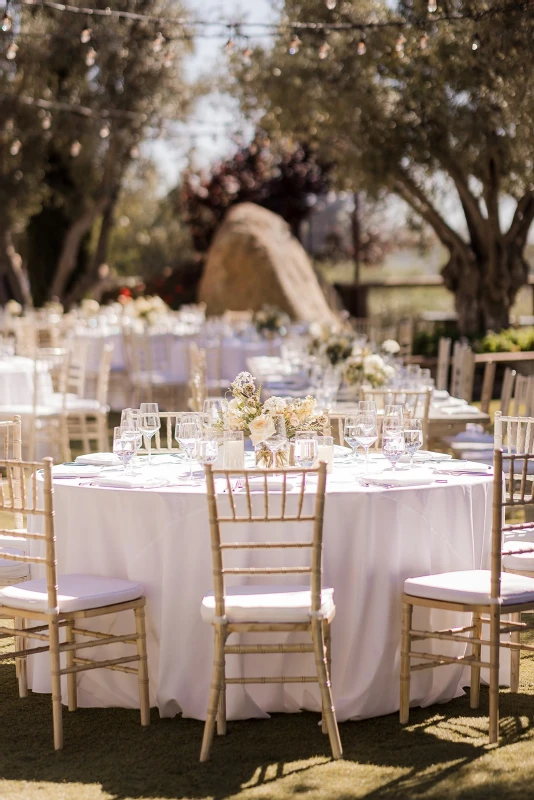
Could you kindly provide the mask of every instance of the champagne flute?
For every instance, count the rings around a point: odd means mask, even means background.
[[[189,481],[193,483],[193,452],[195,451],[198,440],[201,438],[202,432],[199,416],[195,415],[184,415],[177,420],[175,431],[175,438],[188,455],[189,463]]]
[[[276,467],[276,454],[284,447],[287,442],[287,436],[285,423],[285,419],[283,415],[274,415],[271,417],[274,427],[274,432],[264,441],[273,456],[273,466]]]
[[[390,463],[394,472],[397,467],[397,463],[405,451],[404,433],[402,425],[391,424],[387,425],[384,423],[382,435],[382,450],[384,455]]]
[[[360,412],[356,417],[355,432],[355,441],[364,448],[365,454],[365,474],[368,474],[368,452],[371,445],[375,443],[378,437],[377,420],[376,412],[370,411]]]
[[[135,439],[127,436],[125,430],[120,426],[114,427],[113,452],[120,460],[122,462],[125,475],[130,475],[134,473],[129,466],[135,454]]]
[[[346,416],[344,422],[344,440],[350,447],[352,451],[352,458],[349,460],[353,463],[357,461],[356,451],[359,445],[356,439],[356,424],[357,416]]]
[[[412,468],[415,454],[422,446],[423,442],[423,433],[421,420],[412,418],[406,424],[404,431],[405,450],[410,456],[410,463],[409,467]]]
[[[151,465],[151,444],[152,438],[161,427],[161,423],[159,415],[158,403],[140,403],[140,429],[147,442],[148,458],[148,465]]]

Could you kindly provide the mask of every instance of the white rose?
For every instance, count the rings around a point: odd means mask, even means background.
[[[22,305],[13,299],[7,302],[5,306],[6,312],[12,316],[19,316],[22,312]]]
[[[100,307],[99,303],[95,299],[89,298],[84,298],[81,302],[81,308],[89,313],[98,313]]]
[[[281,397],[273,396],[264,402],[263,408],[264,412],[274,414],[279,414],[283,413],[287,405],[285,399]]]
[[[400,346],[398,342],[392,339],[388,339],[383,342],[382,346],[382,350],[389,355],[393,355],[397,354],[400,350]]]
[[[255,446],[263,442],[268,438],[275,433],[275,426],[271,416],[264,414],[262,414],[257,417],[249,424],[250,438]]]

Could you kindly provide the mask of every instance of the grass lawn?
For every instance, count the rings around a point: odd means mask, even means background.
[[[340,725],[345,760],[332,762],[326,736],[321,735],[315,714],[274,715],[272,719],[230,723],[228,736],[215,739],[211,762],[201,765],[198,761],[203,723],[179,718],[161,720],[153,709],[151,727],[141,730],[136,711],[113,709],[81,709],[71,714],[64,710],[65,748],[60,754],[53,751],[50,696],[30,694],[27,700],[18,699],[13,662],[0,663],[1,722],[0,733],[0,796],[5,800],[87,800],[155,798],[224,798],[284,800],[297,797],[345,800],[360,798],[463,798],[470,800],[530,798],[534,776],[534,659],[523,657],[521,690],[515,697],[503,689],[501,701],[502,743],[498,749],[487,746],[487,690],[482,690],[481,711],[470,711],[467,696],[445,705],[413,710],[410,725],[402,730],[395,715]]]

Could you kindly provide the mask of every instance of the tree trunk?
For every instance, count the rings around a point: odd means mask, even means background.
[[[87,292],[98,283],[101,278],[100,271],[101,266],[107,261],[107,256],[110,236],[113,229],[115,208],[118,196],[118,192],[116,192],[104,212],[103,216],[96,250],[91,265],[84,275],[82,275],[72,288],[66,299],[66,305],[68,306],[80,301]]]
[[[12,240],[11,229],[7,227],[0,228],[0,305],[4,305],[9,299],[14,299],[21,304],[27,306],[32,306],[32,299],[28,280],[22,265],[22,258],[16,251]]]
[[[458,316],[458,328],[461,335],[472,337],[483,335],[489,330],[498,331],[509,326],[509,313],[520,288],[528,282],[528,265],[523,256],[522,248],[513,242],[506,247],[501,239],[494,242],[489,250],[482,254],[476,254],[473,248],[466,248],[465,251],[454,250],[442,272],[446,286],[455,296],[455,305]]]

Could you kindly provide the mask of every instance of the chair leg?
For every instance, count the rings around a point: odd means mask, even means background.
[[[331,680],[331,624],[325,621],[323,624],[323,632],[326,655],[328,674]],[[328,730],[323,706],[322,713],[322,719],[321,726],[323,734],[327,734]]]
[[[224,628],[220,625],[215,625],[215,646],[212,679],[206,719],[201,750],[200,761],[204,762],[208,760],[213,739],[219,704],[219,699],[224,669],[224,648],[226,637]]]
[[[498,743],[499,735],[499,671],[500,641],[500,610],[497,606],[493,606],[491,611],[490,620],[490,677],[489,700],[489,738],[490,744],[494,744]]]
[[[145,607],[143,606],[134,609],[137,638],[137,649],[139,657],[138,668],[138,678],[141,720],[141,726],[148,726],[150,722],[149,678],[148,675],[148,666],[146,640],[145,615]]]
[[[57,616],[49,622],[49,647],[51,674],[54,741],[54,746],[55,750],[60,750],[63,746],[63,729],[62,712],[61,689],[60,663],[59,642],[59,630]]]
[[[77,673],[68,673],[67,676],[68,702],[68,710],[73,711],[77,710]],[[67,643],[75,643],[75,635],[73,632],[74,624],[74,620],[69,620],[65,628],[65,637]],[[70,667],[74,666],[75,650],[68,650],[65,652],[66,660],[66,666]]]
[[[222,672],[220,678],[220,690],[217,715],[217,735],[226,735],[227,730],[226,709],[226,664],[224,650],[223,648],[222,661]],[[226,637],[224,640],[224,646],[226,643]]]
[[[474,665],[471,668],[470,708],[475,709],[479,708],[480,694],[480,666]],[[480,639],[482,632],[481,615],[474,612],[472,621],[473,629],[473,638]],[[481,655],[481,645],[473,644],[470,649],[472,654],[480,663]]]
[[[28,696],[27,677],[27,659],[26,655],[21,657],[16,657],[16,672],[18,680],[19,690],[19,698],[25,698]],[[26,646],[26,640],[24,636],[20,636],[15,638],[15,651],[24,650]],[[15,629],[23,629],[25,626],[25,619],[17,617],[14,619]]]
[[[323,634],[323,624],[321,620],[317,619],[312,619],[311,624],[311,630],[315,653],[315,657],[317,676],[321,693],[323,713],[325,717],[333,758],[338,759],[342,757],[342,750],[332,697],[330,680]]]
[[[410,699],[411,665],[410,655],[411,647],[411,638],[410,631],[412,627],[413,606],[409,603],[403,603],[401,650],[400,689],[400,724],[407,724],[409,720]]]
[[[520,664],[520,648],[511,649],[511,664],[510,691],[516,694],[519,690]],[[511,637],[512,643],[520,644],[520,630],[519,627],[516,631],[512,632]],[[518,612],[511,615],[511,621],[519,623],[521,620],[521,613]]]

